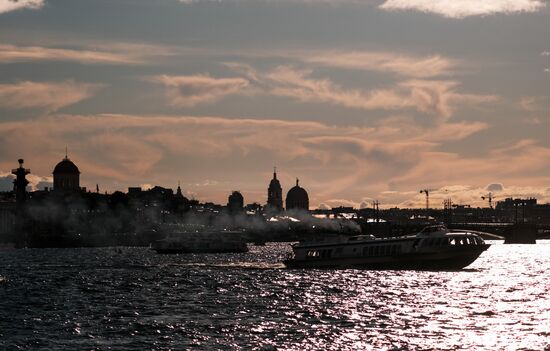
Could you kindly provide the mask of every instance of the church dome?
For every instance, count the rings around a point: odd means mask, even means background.
[[[66,158],[65,158],[55,166],[53,173],[56,174],[80,174],[80,172],[78,168],[70,159]]]
[[[299,182],[297,178],[296,185],[288,191],[286,199],[286,206],[287,210],[295,209],[299,209],[308,210],[309,208],[309,199],[307,191],[303,188],[299,186]]]

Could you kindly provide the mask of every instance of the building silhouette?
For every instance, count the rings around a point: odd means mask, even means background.
[[[292,210],[294,209],[299,210],[309,210],[309,198],[306,190],[299,186],[299,181],[297,177],[296,181],[296,185],[289,190],[287,194],[286,201],[286,210]]]
[[[270,182],[268,189],[268,196],[267,205],[272,209],[279,211],[283,211],[283,206],[282,189],[279,181],[277,178],[276,168],[273,174],[273,178]]]
[[[55,191],[70,192],[80,191],[80,187],[79,180],[80,172],[78,168],[66,155],[65,158],[56,165],[53,171],[53,176],[54,184],[53,186]]]
[[[229,195],[228,200],[228,205],[227,203],[228,211],[231,213],[238,213],[243,211],[244,203],[244,198],[240,192],[238,191],[233,191],[231,195]]]
[[[20,212],[22,209],[26,200],[26,188],[29,183],[30,182],[26,179],[26,175],[30,174],[30,170],[23,167],[24,160],[19,158],[18,162],[19,164],[19,168],[13,169],[11,173],[17,177],[13,180],[14,186],[14,191],[16,196],[17,212]]]

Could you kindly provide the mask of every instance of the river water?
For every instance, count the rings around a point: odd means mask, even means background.
[[[250,253],[214,255],[159,255],[145,248],[59,249],[0,250],[0,349],[46,350],[394,350],[442,349],[449,350],[550,350],[550,241],[540,241],[535,245],[507,245],[497,242],[470,266],[459,272],[376,271],[356,270],[288,270],[279,263],[290,250],[287,244],[271,244],[261,247],[252,246]]]

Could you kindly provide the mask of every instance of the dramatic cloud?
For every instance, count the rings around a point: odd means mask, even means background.
[[[38,108],[42,108],[50,111],[54,111],[66,106],[73,104],[90,97],[102,86],[97,84],[78,83],[73,81],[53,82],[37,82],[25,81],[12,84],[0,84],[0,108],[15,109]]]
[[[4,44],[0,44],[0,63],[39,61],[70,61],[86,63],[105,64],[135,64],[140,62],[138,58],[128,54],[94,50],[82,50],[68,49],[52,48],[37,46],[19,46]]]
[[[174,106],[185,107],[194,106],[198,104],[216,101],[226,96],[240,92],[249,85],[248,80],[241,78],[215,78],[204,75],[182,76],[175,76],[161,75],[150,79],[151,81],[165,85],[167,98],[170,104]]]
[[[432,80],[411,80],[400,82],[395,86],[384,89],[363,90],[355,89],[346,89],[328,79],[321,79],[313,78],[312,70],[299,70],[289,66],[279,66],[275,70],[267,72],[260,72],[249,66],[240,64],[229,63],[228,66],[246,75],[248,79],[262,90],[272,95],[288,97],[303,102],[327,103],[352,108],[371,110],[379,109],[386,110],[392,110],[415,109],[420,112],[437,116],[443,119],[449,118],[453,113],[455,106],[460,105],[474,106],[485,103],[498,101],[498,97],[493,95],[476,95],[457,92],[458,82],[454,81]]]
[[[420,78],[432,77],[449,74],[458,63],[458,61],[447,58],[437,55],[421,57],[385,52],[367,52],[363,51],[351,52],[308,52],[299,56],[306,62],[335,67],[359,70],[386,72],[404,76]]]
[[[385,10],[414,10],[427,13],[432,13],[446,17],[459,19],[471,16],[480,16],[500,14],[509,14],[525,12],[535,12],[545,7],[544,1],[540,0],[487,0],[483,1],[473,0],[387,0],[378,7]]]
[[[0,172],[0,191],[4,192],[5,191],[12,191],[14,187],[13,183],[14,179],[14,176],[9,173],[4,173]]]
[[[528,112],[539,112],[545,110],[548,99],[549,101],[548,97],[542,96],[524,96],[520,98],[520,105],[522,109]]]
[[[228,2],[238,3],[263,2],[267,3],[272,2],[301,3],[310,4],[324,4],[328,5],[351,4],[364,5],[374,3],[376,2],[373,0],[311,0],[177,0],[181,3],[186,4],[191,4],[203,2],[211,2],[215,3]]]
[[[411,198],[410,189],[439,186],[459,181],[487,184],[492,181],[487,175],[501,174],[505,182],[524,175],[524,169],[533,172],[549,166],[550,151],[539,145],[530,143],[508,145],[512,152],[500,149],[478,158],[469,158],[439,150],[445,143],[463,139],[488,127],[482,123],[460,124],[445,123],[434,128],[420,128],[403,120],[364,127],[336,126],[316,122],[271,120],[233,119],[214,117],[187,117],[107,115],[87,116],[61,115],[23,122],[0,122],[0,145],[5,156],[0,165],[0,169],[10,169],[19,157],[24,157],[33,174],[50,174],[55,163],[62,158],[64,145],[70,145],[70,155],[82,171],[83,186],[94,187],[97,182],[104,189],[123,189],[127,186],[143,184],[175,185],[179,179],[202,200],[225,201],[229,192],[236,189],[242,190],[249,201],[265,202],[265,186],[269,180],[271,166],[277,163],[281,180],[286,190],[299,176],[303,185],[308,189],[313,206],[322,202],[337,205],[336,198],[358,203],[367,198],[380,198],[376,195],[391,188],[401,195],[394,195],[393,205]],[[197,186],[209,177],[217,179],[206,186]],[[509,154],[508,162],[503,162],[504,154]],[[21,145],[20,140],[28,141]],[[383,198],[389,204],[389,198]]]
[[[53,179],[51,176],[47,177],[38,176],[33,174],[30,174],[26,177],[29,182],[28,187],[32,190],[42,190],[46,187],[53,187]],[[0,191],[12,191],[14,187],[13,183],[15,176],[10,173],[6,172],[0,172]]]
[[[492,183],[494,184],[490,184],[485,188],[489,191],[492,192],[502,192],[504,189],[503,185],[500,183]]]
[[[44,0],[0,0],[0,14],[16,10],[28,8],[29,9],[36,9],[41,8],[44,4]]]
[[[535,12],[545,7],[545,0],[487,0],[483,1],[469,0],[385,0],[381,5],[379,1],[359,0],[252,0],[179,0],[180,3],[189,4],[204,2],[219,3],[223,2],[236,3],[265,2],[267,3],[272,2],[299,3],[311,5],[317,4],[334,6],[343,5],[370,6],[378,4],[378,8],[389,11],[400,10],[413,10],[428,13],[432,13],[450,18],[463,18],[471,16],[482,16],[500,14],[510,14],[528,12],[526,13]]]
[[[423,206],[424,199],[417,190],[428,187],[441,190],[433,192],[433,205],[437,206],[449,196],[457,203],[484,204],[480,197],[489,191],[486,184],[514,184],[514,187],[505,187],[498,196],[536,195],[542,201],[548,199],[546,173],[550,168],[550,149],[532,140],[523,140],[471,156],[445,151],[447,143],[462,140],[488,127],[481,123],[443,123],[434,127],[420,127],[403,119],[362,127],[330,125],[317,122],[272,120],[234,119],[216,117],[103,115],[91,116],[61,115],[23,122],[0,122],[0,146],[5,157],[0,163],[0,171],[16,167],[16,159],[23,156],[35,175],[50,174],[56,162],[62,158],[65,144],[70,146],[70,156],[81,169],[83,186],[94,187],[97,182],[104,190],[124,190],[126,186],[145,184],[173,186],[181,179],[185,190],[195,194],[200,200],[224,202],[231,190],[242,190],[247,202],[265,202],[265,188],[270,179],[272,166],[276,164],[284,190],[293,185],[295,177],[300,177],[301,183],[309,192],[312,206],[322,203],[332,206],[343,205],[358,205],[368,199],[379,199],[383,205]]]

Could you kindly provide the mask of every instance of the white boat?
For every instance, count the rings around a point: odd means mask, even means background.
[[[444,225],[428,226],[417,234],[408,236],[384,238],[376,238],[371,235],[362,235],[319,242],[301,242],[292,246],[293,256],[283,262],[288,268],[353,268],[376,269],[455,270],[461,269],[469,265],[477,259],[481,253],[488,249],[490,245],[485,243],[483,239],[475,233],[464,231],[450,231]]]
[[[248,248],[242,232],[226,231],[217,231],[213,232],[188,232],[172,233],[164,239],[157,241],[150,247],[158,253],[165,254],[194,253],[230,253],[247,252]]]

